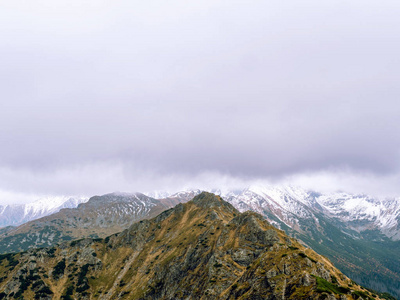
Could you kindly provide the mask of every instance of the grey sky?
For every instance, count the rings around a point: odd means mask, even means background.
[[[360,178],[357,190],[369,189],[371,183],[364,183],[365,177],[388,187],[400,195],[400,191],[392,188],[400,173],[400,58],[400,3],[396,1],[176,1],[7,1],[0,2],[0,190],[14,193],[53,194],[98,193],[119,190],[163,189],[204,183],[207,174],[214,184],[246,184],[254,180],[292,178],[317,178],[320,172]],[[332,180],[332,185],[340,189],[344,183]]]

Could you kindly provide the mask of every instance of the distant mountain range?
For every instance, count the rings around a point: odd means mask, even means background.
[[[56,213],[23,224],[14,228],[7,227],[0,231],[0,253],[25,251],[30,248],[46,247],[54,245],[64,241],[89,237],[94,238],[105,237],[115,233],[120,232],[128,227],[134,222],[147,218],[153,217],[165,210],[179,203],[180,203],[176,198],[157,200],[139,193],[132,194],[120,193],[113,193],[100,196],[95,196],[90,198],[87,202],[79,204],[76,208],[65,208]]]
[[[270,220],[278,226],[286,226],[301,231],[301,227],[298,220],[313,219],[317,222],[317,218],[315,214],[320,214],[336,223],[345,232],[357,238],[372,239],[371,232],[376,232],[375,240],[385,240],[389,239],[395,241],[400,240],[400,198],[387,199],[383,200],[363,195],[355,195],[344,193],[336,193],[324,194],[293,187],[266,187],[254,186],[239,192],[230,192],[222,193],[221,195],[241,210],[251,210],[260,212],[266,215],[272,213],[274,217]]]
[[[0,255],[0,299],[155,299],[218,299],[222,300],[245,299],[375,299],[394,299],[361,287],[333,266],[329,260],[287,236],[284,232],[273,227],[259,214],[252,212],[241,213],[218,196],[203,191],[191,201],[167,210],[152,219],[136,222],[127,229],[104,239],[86,239],[63,243],[57,247],[31,250],[16,254]],[[110,200],[120,205],[121,201],[114,195],[109,195]],[[129,196],[144,203],[146,199],[141,195]],[[143,212],[155,206],[142,205],[139,210]]]
[[[36,219],[55,213],[59,211],[64,208],[75,208],[81,203],[87,202],[89,198],[87,197],[79,197],[57,196],[52,197],[44,197],[37,200],[35,202],[24,204],[4,205],[0,205],[0,227],[13,226],[17,226],[30,221]]]
[[[255,186],[239,191],[232,191],[208,190],[219,195],[231,202],[242,211],[249,209],[260,212],[267,207],[271,212],[275,211],[274,216],[279,217],[280,221],[270,220],[278,226],[282,223],[290,227],[296,227],[296,221],[297,217],[311,216],[309,212],[302,216],[304,212],[303,206],[310,208],[337,222],[341,229],[350,233],[355,237],[371,239],[371,233],[381,233],[374,237],[382,240],[386,237],[394,241],[400,240],[400,198],[379,199],[365,195],[357,195],[340,192],[336,193],[325,194],[294,187],[280,187],[272,186],[266,187]],[[43,197],[31,203],[11,205],[0,205],[0,227],[15,226],[59,212],[62,208],[75,208],[80,204],[88,201],[89,197],[66,196]],[[144,193],[149,197],[155,199],[175,199],[182,202],[188,201],[190,197],[197,195],[202,190],[186,190],[174,194],[166,192],[156,192]],[[263,198],[262,205],[256,204],[259,198]],[[116,195],[124,195],[124,193],[112,193]]]
[[[223,192],[216,190],[212,190],[242,212],[249,210],[259,213],[272,224],[309,247],[326,256],[347,275],[360,283],[377,290],[390,292],[400,298],[400,202],[398,198],[384,200],[366,196],[341,193],[324,194],[293,187],[254,186],[244,190]],[[182,202],[186,202],[202,192],[199,190],[188,190],[171,195],[166,193],[151,194],[164,199],[157,199],[141,194],[120,194],[116,193],[93,197],[86,204],[80,204],[76,209],[64,209],[53,215],[33,221],[12,229],[6,228],[0,229],[0,252],[22,251],[32,247],[41,247],[54,245],[63,241],[88,237],[102,237],[122,231],[136,221],[151,218],[164,210]]]

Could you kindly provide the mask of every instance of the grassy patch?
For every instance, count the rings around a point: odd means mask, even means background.
[[[338,294],[346,294],[351,291],[350,290],[350,289],[343,287],[337,285],[329,282],[326,280],[322,278],[317,276],[312,276],[316,278],[317,290],[317,292],[324,292]]]

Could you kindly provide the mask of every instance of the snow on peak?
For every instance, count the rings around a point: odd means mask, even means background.
[[[61,196],[48,196],[39,199],[34,202],[26,204],[24,208],[24,217],[29,215],[33,215],[33,216],[52,213],[61,209],[62,208],[70,208],[75,207],[79,204],[87,201],[88,199],[87,197],[83,197]]]
[[[397,223],[397,219],[400,215],[400,199],[392,198],[382,199],[370,197],[366,195],[353,195],[345,193],[333,193],[331,194],[320,195],[317,200],[328,212],[331,216],[336,216],[345,221],[367,220],[374,223],[382,229],[395,226]]]
[[[227,190],[208,190],[221,196],[241,211],[252,210],[264,214],[268,212],[272,214],[289,226],[294,226],[301,219],[313,219],[318,222],[317,213],[322,213],[328,217],[339,220],[354,230],[361,231],[368,229],[378,229],[389,237],[393,237],[400,238],[399,228],[400,212],[400,198],[394,199],[381,199],[359,194],[350,194],[342,192],[328,193],[322,193],[315,191],[308,190],[295,186],[253,185],[241,191]],[[175,194],[176,195],[188,193],[188,191]]]
[[[289,199],[295,200],[301,203],[306,205],[310,205],[310,192],[303,189],[299,187],[291,186],[258,186],[254,185],[249,187],[248,190],[260,196],[272,199],[274,201],[283,207],[286,207],[290,203]]]
[[[166,191],[157,191],[157,190],[155,191],[142,193],[149,197],[156,199],[163,199],[168,197],[172,194]]]
[[[70,196],[48,196],[37,199],[36,201],[30,203],[24,204],[7,205],[1,208],[0,213],[0,226],[19,225],[29,221],[49,215],[58,211],[63,208],[75,208],[81,203],[88,201],[88,197],[78,196],[80,197]]]

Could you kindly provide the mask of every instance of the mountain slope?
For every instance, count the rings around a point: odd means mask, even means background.
[[[335,193],[333,194],[318,195],[317,200],[325,210],[326,214],[338,220],[347,227],[358,232],[365,238],[369,239],[368,232],[373,231],[378,231],[390,239],[396,241],[400,240],[400,199],[395,198],[382,200],[373,198],[365,195],[351,195],[344,193]]]
[[[30,250],[26,253],[10,254],[0,257],[0,271],[3,275],[0,281],[0,297],[6,299],[105,299],[269,299],[380,299],[377,295],[358,286],[334,267],[327,259],[304,247],[272,226],[259,215],[251,212],[240,213],[231,205],[213,194],[202,193],[188,203],[179,205],[162,213],[153,219],[140,221],[121,233],[104,239],[89,239],[65,243],[58,248]]]
[[[374,289],[390,292],[400,298],[400,242],[391,240],[375,227],[378,219],[382,224],[384,220],[393,220],[393,215],[398,214],[393,201],[385,202],[374,201],[369,198],[358,196],[352,196],[341,193],[329,196],[290,187],[252,187],[240,192],[227,194],[226,199],[241,211],[251,210],[260,213],[275,226],[284,230],[291,236],[297,238],[319,253],[327,256],[339,268],[347,275],[355,279],[359,282]],[[376,207],[379,207],[379,218],[370,218],[372,213],[377,211]],[[372,203],[368,209],[367,201]],[[360,224],[365,224],[362,231]],[[383,205],[389,208],[383,210]],[[335,206],[335,202],[340,204]]]
[[[88,198],[84,197],[74,197],[61,196],[57,197],[51,197],[43,198],[39,199],[34,202],[25,204],[7,205],[0,205],[0,227],[13,226],[17,226],[30,221],[36,219],[55,213],[59,211],[64,208],[75,208],[81,203],[88,201]]]
[[[149,218],[158,214],[162,211],[175,205],[177,201],[173,199],[162,200],[158,200],[151,198],[139,193],[133,194],[123,194],[114,193],[101,196],[94,196],[86,203],[80,204],[77,208],[67,209],[63,209],[59,212],[43,218],[26,223],[16,228],[10,230],[0,235],[0,253],[25,251],[30,248],[45,247],[51,246],[63,241],[91,237],[95,238],[102,237],[121,231],[127,228],[134,222],[145,218]]]

